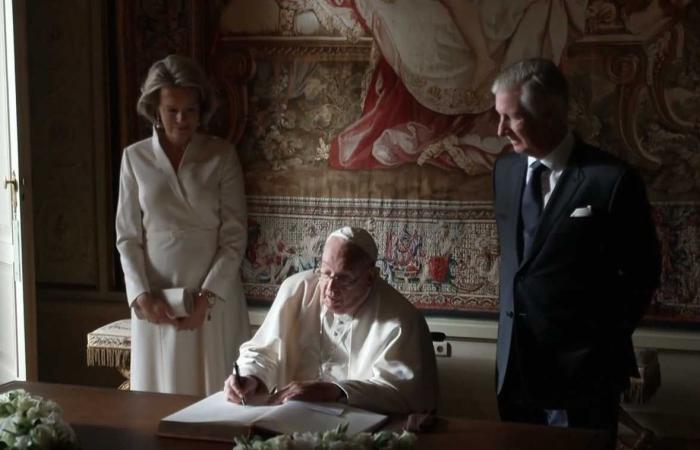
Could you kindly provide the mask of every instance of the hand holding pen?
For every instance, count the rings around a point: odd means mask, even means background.
[[[234,380],[237,387],[242,388],[243,384],[240,375],[239,368],[237,362],[234,362],[233,368],[234,370]],[[239,391],[240,394],[239,397],[242,405],[246,405],[246,401],[244,392]]]
[[[256,377],[252,376],[241,376],[237,363],[234,363],[233,372],[227,379],[224,385],[224,389],[225,395],[228,401],[245,405],[247,404],[246,398],[257,391],[260,383]]]

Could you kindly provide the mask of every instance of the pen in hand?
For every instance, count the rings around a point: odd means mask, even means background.
[[[235,361],[233,366],[234,372],[235,382],[242,391],[243,387],[240,376],[239,369],[237,362],[236,363]],[[242,405],[246,405],[245,395],[241,395],[240,397],[241,403]]]

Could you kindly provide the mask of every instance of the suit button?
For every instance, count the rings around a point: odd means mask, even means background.
[[[508,311],[506,315],[507,315],[507,317],[512,319],[514,316],[514,315],[513,311]]]

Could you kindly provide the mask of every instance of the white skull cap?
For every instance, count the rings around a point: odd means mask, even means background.
[[[347,241],[355,245],[361,249],[370,257],[373,262],[376,261],[378,254],[377,246],[374,239],[369,232],[361,228],[345,226],[334,231],[328,236],[328,240],[332,237],[338,237]]]

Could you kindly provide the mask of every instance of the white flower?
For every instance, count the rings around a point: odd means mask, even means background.
[[[359,433],[353,436],[353,442],[356,443],[359,448],[372,448],[373,439],[371,433],[362,432],[364,433]]]
[[[351,436],[346,435],[347,427],[340,426],[337,429],[320,433],[305,432],[279,436],[266,440],[256,437],[251,440],[244,438],[237,438],[234,450],[372,450],[376,449],[387,450],[407,450],[413,448],[416,440],[416,436],[405,431],[401,434],[385,431],[373,434],[367,433],[361,433]]]
[[[353,443],[342,441],[337,441],[335,442],[331,442],[327,443],[327,449],[330,450],[350,450],[354,448],[356,448],[351,444]]]
[[[32,444],[31,438],[28,436],[24,435],[22,436],[18,436],[14,441],[13,446],[10,447],[17,450],[27,450]]]
[[[32,395],[22,390],[15,390],[0,395],[0,449],[8,448],[22,450],[48,449],[53,447],[72,448],[77,447],[77,439],[72,429],[61,418],[61,409],[55,402]]]
[[[329,158],[330,148],[330,144],[326,143],[326,142],[322,136],[319,140],[319,144],[316,150],[316,155],[314,156],[314,160],[319,161],[326,160]]]
[[[29,435],[33,444],[34,445],[40,448],[48,448],[51,443],[56,439],[56,433],[54,429],[47,425],[40,424],[32,428]]]

